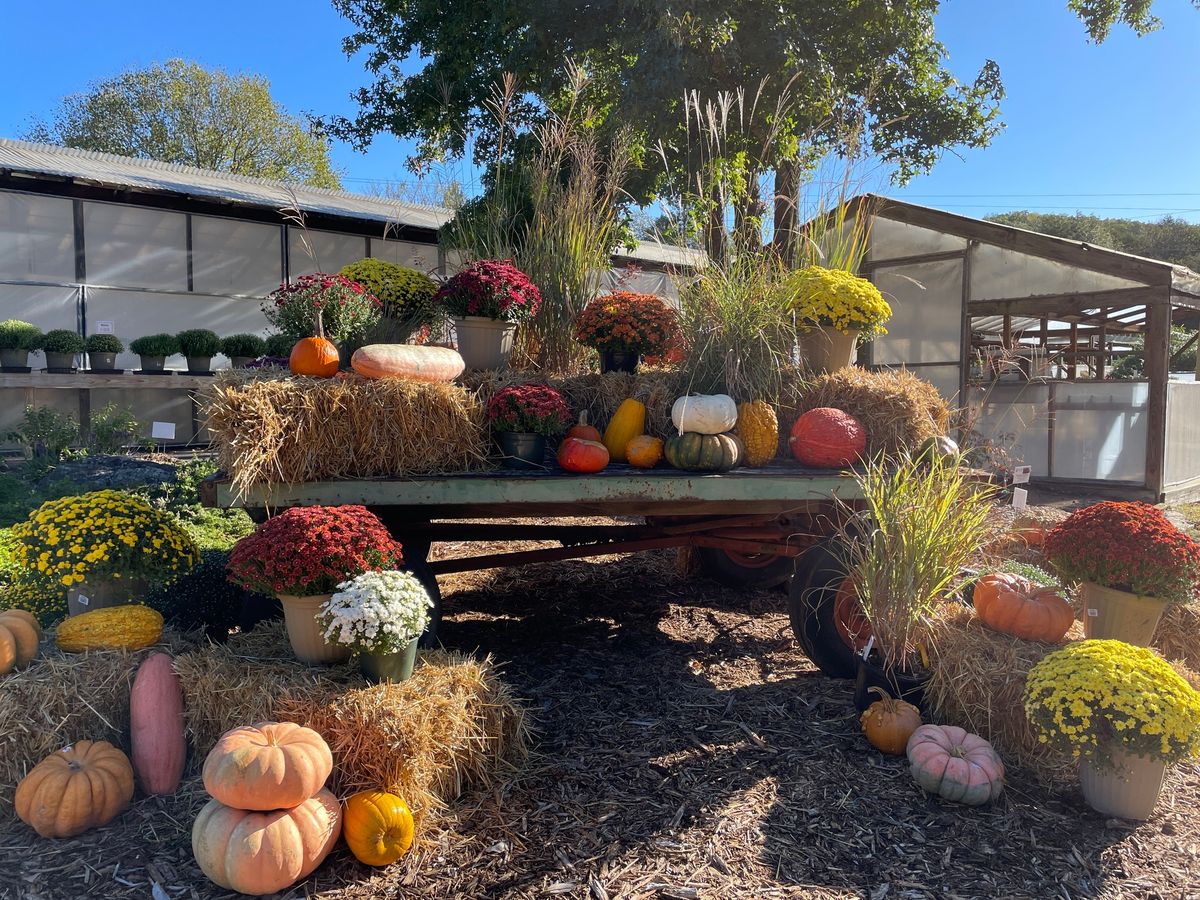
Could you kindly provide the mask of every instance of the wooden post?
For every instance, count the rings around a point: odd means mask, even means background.
[[[1107,330],[1105,324],[1101,324],[1099,331],[1099,353],[1094,364],[1094,377],[1103,380],[1105,376],[1106,366],[1108,357],[1107,348]],[[1106,323],[1109,310],[1107,307],[1103,307],[1100,311],[1103,319]]]
[[[975,242],[971,241],[968,245],[962,259],[961,280],[961,302],[959,394],[957,403],[960,408],[967,409],[969,405],[968,383],[973,351],[972,328],[972,318],[969,307],[970,299],[971,259]],[[965,441],[965,435],[960,428],[959,439]]]
[[[1145,342],[1145,374],[1149,384],[1145,470],[1145,485],[1154,494],[1156,502],[1162,500],[1165,474],[1165,449],[1167,421],[1167,401],[1169,370],[1171,311],[1169,288],[1163,288],[1163,302],[1147,304],[1147,330]]]
[[[1077,380],[1078,369],[1077,365],[1078,359],[1078,323],[1072,322],[1070,328],[1070,359],[1068,371],[1068,379],[1073,382]]]

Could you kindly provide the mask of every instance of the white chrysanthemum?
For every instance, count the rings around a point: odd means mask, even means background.
[[[367,652],[393,652],[401,650],[424,631],[428,624],[433,601],[421,582],[408,571],[366,572],[338,585],[338,590],[322,606],[317,615],[326,639],[332,643]]]

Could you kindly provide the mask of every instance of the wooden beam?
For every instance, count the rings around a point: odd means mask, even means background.
[[[1152,306],[1148,312],[1148,331],[1145,341],[1145,375],[1149,382],[1145,468],[1145,485],[1157,498],[1163,494],[1165,471],[1165,450],[1167,419],[1167,399],[1169,375],[1170,337],[1170,308],[1165,306]]]
[[[972,315],[1001,315],[1005,313],[1016,315],[1045,315],[1055,317],[1063,313],[1080,313],[1109,306],[1121,309],[1131,306],[1155,303],[1163,298],[1164,292],[1158,288],[1139,287],[1082,293],[1058,293],[1016,298],[971,301],[970,308]]]
[[[1073,382],[1077,380],[1078,340],[1078,334],[1077,325],[1072,324],[1070,330],[1070,360],[1068,370],[1068,374],[1069,380]]]
[[[966,254],[966,250],[955,250],[880,259],[866,260],[860,264],[859,269],[863,272],[868,272],[879,268],[894,267],[942,261],[962,259]]]

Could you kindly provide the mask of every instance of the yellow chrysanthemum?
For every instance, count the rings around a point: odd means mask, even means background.
[[[887,333],[884,324],[891,318],[892,310],[876,286],[866,279],[843,270],[809,266],[793,274],[787,283],[792,292],[792,307],[799,318],[810,323],[834,328],[845,333],[855,330],[863,332],[864,337]]]

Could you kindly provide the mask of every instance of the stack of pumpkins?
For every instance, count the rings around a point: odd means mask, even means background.
[[[665,442],[664,452],[667,463],[676,469],[707,472],[727,472],[741,464],[746,458],[746,445],[733,431],[738,422],[738,406],[730,396],[722,394],[679,397],[674,404],[670,415],[677,432]]]
[[[338,840],[343,822],[340,803],[325,786],[333,766],[331,750],[318,732],[298,724],[270,722],[232,729],[223,734],[206,759],[201,773],[206,791],[213,797],[198,815],[192,830],[192,850],[203,873],[219,886],[255,896],[281,891],[315,871]]]

